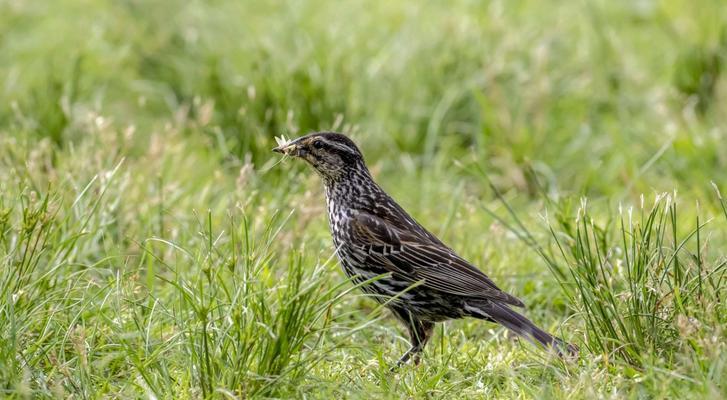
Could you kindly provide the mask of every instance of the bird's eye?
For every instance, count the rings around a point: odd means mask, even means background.
[[[312,143],[314,144],[312,144],[315,149],[322,149],[324,147],[324,143],[320,140],[317,140]]]

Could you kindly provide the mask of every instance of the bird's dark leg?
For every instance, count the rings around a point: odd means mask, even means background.
[[[433,332],[434,324],[433,322],[419,320],[407,311],[398,309],[394,312],[400,320],[405,324],[409,334],[411,346],[402,356],[397,362],[396,366],[391,369],[394,370],[408,361],[408,360],[413,358],[415,364],[418,365],[420,361],[420,356]]]

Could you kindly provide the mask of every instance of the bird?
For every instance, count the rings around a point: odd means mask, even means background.
[[[360,150],[351,139],[341,133],[324,131],[309,134],[293,140],[275,138],[279,145],[272,150],[286,156],[304,160],[313,167],[323,182],[330,230],[337,257],[346,275],[366,293],[391,310],[396,318],[405,326],[409,337],[410,347],[396,362],[397,367],[411,360],[418,365],[425,347],[431,338],[436,324],[448,320],[470,317],[497,323],[531,342],[553,350],[560,356],[577,354],[578,348],[541,329],[512,308],[524,306],[524,302],[502,290],[483,272],[462,257],[414,219],[374,181]]]

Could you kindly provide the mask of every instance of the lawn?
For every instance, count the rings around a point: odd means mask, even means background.
[[[264,1],[185,1],[0,0],[0,398],[535,398],[727,398],[727,10],[720,0],[606,1],[436,1],[432,2],[288,0]],[[333,254],[321,181],[309,167],[271,152],[277,135],[292,137],[319,130],[343,131],[360,145],[375,179],[421,223],[528,306],[524,312],[539,325],[580,347],[578,359],[563,360],[515,338],[493,323],[462,319],[438,326],[420,365],[388,370],[408,346],[405,332],[393,316],[347,281]]]

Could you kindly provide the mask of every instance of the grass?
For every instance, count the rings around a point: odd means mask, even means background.
[[[453,2],[442,3],[286,1],[251,4],[236,2],[95,2],[72,0],[44,4],[24,1],[0,1],[0,160],[0,397],[272,398],[727,398],[725,272],[727,268],[726,127],[727,11],[719,1],[605,2],[554,4],[533,1]],[[360,143],[376,178],[417,219],[529,306],[525,313],[537,323],[582,348],[579,359],[564,363],[486,323],[466,320],[440,325],[421,365],[389,373],[389,366],[408,348],[404,333],[389,313],[364,296],[344,277],[332,255],[319,179],[301,163],[282,162],[270,152],[276,135],[294,136],[322,128],[345,131]]]

